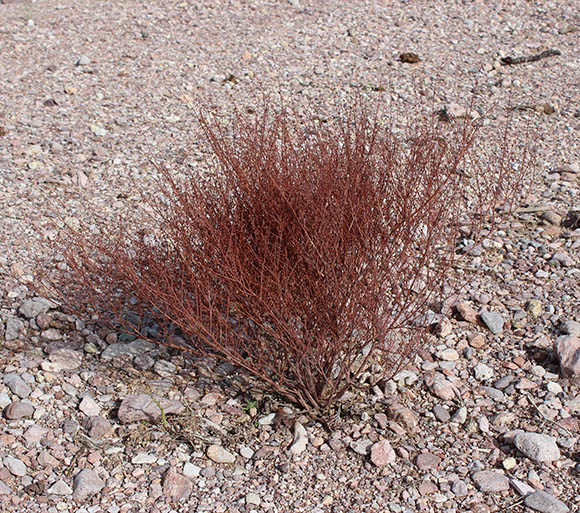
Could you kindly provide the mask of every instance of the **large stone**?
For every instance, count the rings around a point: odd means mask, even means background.
[[[100,416],[92,416],[87,418],[83,424],[84,428],[86,429],[90,437],[98,440],[103,438],[112,433],[113,427],[111,423],[106,419]]]
[[[75,66],[86,66],[90,64],[91,63],[91,59],[87,56],[83,54],[75,61]]]
[[[32,319],[39,315],[39,314],[48,312],[50,309],[56,307],[53,303],[47,299],[39,297],[35,297],[27,300],[20,306],[19,311],[20,314],[29,319]]]
[[[6,321],[6,326],[5,330],[4,337],[7,342],[12,341],[18,339],[20,332],[24,330],[24,324],[22,320],[17,318],[13,316],[9,316]]]
[[[90,469],[83,469],[74,477],[73,484],[73,497],[77,500],[82,500],[99,492],[105,487],[105,481],[99,477],[95,471]]]
[[[567,336],[561,336],[556,339],[554,343],[554,351],[560,364],[560,369],[563,376],[570,379],[575,385],[580,385],[580,338],[569,335]]]
[[[198,466],[190,462],[186,462],[183,467],[183,474],[186,476],[190,478],[198,477],[199,476],[202,469]]]
[[[438,456],[428,452],[422,453],[417,456],[415,464],[421,470],[436,470],[441,462],[441,458]]]
[[[24,434],[24,438],[26,442],[27,447],[31,447],[39,443],[42,439],[46,437],[50,431],[46,428],[35,424],[32,424],[27,430]]]
[[[86,395],[81,401],[79,405],[79,410],[86,414],[88,416],[98,416],[101,410],[100,406],[96,403],[92,397]]]
[[[395,461],[396,457],[395,453],[391,445],[388,440],[381,440],[373,445],[371,448],[371,460],[374,465],[381,467],[392,463]]]
[[[56,372],[63,370],[73,370],[78,368],[82,365],[83,353],[67,348],[60,348],[50,353],[49,357],[50,363],[48,366],[42,365],[42,368],[49,371]]]
[[[14,394],[23,399],[29,396],[32,391],[31,387],[24,381],[20,375],[13,373],[9,373],[4,376],[4,383]]]
[[[121,422],[126,424],[140,421],[157,422],[161,419],[162,415],[175,414],[179,414],[183,412],[185,408],[183,404],[178,401],[161,398],[155,398],[146,394],[134,394],[126,397],[122,402],[118,411],[118,417]]]
[[[491,471],[481,471],[474,473],[472,477],[478,489],[483,492],[496,492],[509,490],[509,480],[502,472],[489,470]]]
[[[4,415],[7,419],[12,420],[16,420],[27,417],[31,417],[34,412],[34,408],[31,403],[16,401],[10,404],[6,407],[4,411]]]
[[[477,322],[477,311],[466,302],[460,302],[455,305],[455,308],[460,318],[461,319],[467,322],[474,324]]]
[[[387,405],[386,413],[388,418],[403,425],[407,430],[409,432],[414,432],[418,424],[418,418],[416,414],[410,409],[396,402],[392,402]]]
[[[234,463],[236,459],[235,455],[226,450],[225,448],[220,445],[211,445],[207,451],[207,455],[209,459],[216,463]]]
[[[569,508],[565,503],[553,496],[543,491],[537,491],[525,497],[524,504],[528,507],[542,513],[565,513],[569,512]]]
[[[480,313],[480,317],[482,321],[486,326],[493,334],[497,335],[502,333],[505,321],[502,315],[496,312],[484,311]]]
[[[572,320],[567,320],[562,322],[560,326],[560,332],[565,335],[571,335],[576,337],[580,336],[580,322]]]
[[[555,439],[553,437],[546,435],[537,433],[519,432],[515,437],[514,443],[518,450],[535,462],[550,462],[558,460],[561,455]]]
[[[27,468],[25,464],[20,459],[9,456],[6,456],[3,461],[4,465],[12,475],[20,477],[25,476],[27,472]]]
[[[191,480],[178,472],[174,467],[170,467],[165,474],[163,480],[163,492],[167,500],[179,502],[187,500],[191,494],[192,490],[192,484]]]
[[[443,400],[447,401],[455,399],[456,395],[456,391],[455,387],[451,382],[446,379],[444,375],[438,373],[433,377],[428,375],[425,377],[425,381],[433,395]]]
[[[156,346],[151,342],[141,339],[137,339],[129,343],[117,343],[107,346],[101,354],[101,359],[108,361],[121,356],[128,356],[133,358],[146,352],[154,348]]]
[[[575,263],[573,259],[567,254],[562,252],[558,252],[553,255],[550,261],[551,264],[558,264],[563,267],[570,267],[574,265]]]

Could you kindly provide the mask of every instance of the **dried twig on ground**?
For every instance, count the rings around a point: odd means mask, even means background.
[[[501,61],[503,65],[515,65],[529,62],[533,62],[549,57],[561,55],[561,51],[554,49],[550,49],[540,53],[529,56],[517,57],[510,57],[510,56],[502,58]]]

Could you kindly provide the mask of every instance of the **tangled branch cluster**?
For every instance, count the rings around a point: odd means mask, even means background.
[[[497,207],[513,201],[530,156],[502,138],[494,151],[483,151],[482,120],[446,122],[431,118],[398,137],[379,116],[357,107],[339,121],[323,124],[313,120],[297,120],[289,109],[266,106],[255,117],[238,113],[227,129],[212,116],[200,115],[200,123],[220,167],[208,182],[191,173],[181,181],[163,165],[156,165],[160,195],[148,199],[155,222],[154,234],[145,237],[125,226],[97,237],[69,230],[63,236],[66,269],[56,278],[60,298],[76,312],[88,312],[117,326],[130,326],[143,335],[139,322],[154,322],[158,328],[151,336],[155,341],[198,354],[216,356],[250,372],[266,386],[309,409],[323,411],[359,380],[371,363],[379,364],[386,374],[395,372],[423,340],[422,316],[441,293],[455,260],[460,232],[476,238],[484,221],[489,221]]]

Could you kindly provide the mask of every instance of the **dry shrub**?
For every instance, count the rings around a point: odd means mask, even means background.
[[[60,298],[74,311],[98,316],[99,320],[128,328],[157,342],[197,354],[216,356],[250,372],[265,386],[313,411],[323,411],[359,380],[372,362],[388,377],[404,363],[424,337],[424,313],[439,297],[457,255],[457,241],[462,233],[476,239],[483,222],[493,217],[496,208],[512,201],[530,157],[509,140],[508,128],[501,130],[494,149],[480,133],[485,129],[483,119],[447,122],[431,117],[396,136],[379,114],[357,106],[339,120],[326,123],[298,117],[288,109],[267,105],[255,116],[237,113],[228,129],[213,116],[200,115],[199,121],[219,166],[212,178],[202,181],[192,173],[180,180],[163,165],[153,165],[159,174],[157,195],[146,198],[155,228],[146,235],[124,224],[117,230],[104,230],[98,235],[66,229],[63,244],[66,267],[55,280]]]

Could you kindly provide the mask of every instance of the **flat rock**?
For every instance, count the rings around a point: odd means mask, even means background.
[[[514,443],[517,449],[535,462],[550,462],[558,460],[561,455],[555,439],[550,436],[538,433],[520,432],[515,436]]]
[[[246,494],[245,501],[246,504],[251,505],[259,506],[261,503],[261,499],[259,495],[253,492],[250,492]]]
[[[568,507],[565,503],[553,496],[543,491],[537,491],[525,497],[524,503],[526,506],[536,511],[543,513],[566,513],[570,511]]]
[[[54,372],[64,370],[73,370],[79,368],[82,363],[83,355],[81,352],[66,348],[59,348],[49,354],[48,358],[51,365],[47,366],[42,365],[42,369]]]
[[[154,363],[153,369],[156,373],[162,377],[168,377],[174,375],[177,371],[177,367],[172,363],[168,361],[164,360],[159,360]]]
[[[84,469],[75,475],[73,482],[73,497],[78,500],[82,500],[98,493],[105,487],[105,481],[99,477],[95,471],[91,469]]]
[[[217,463],[234,463],[236,459],[235,455],[226,450],[225,448],[220,445],[213,444],[208,448],[207,453],[208,458]]]
[[[439,360],[448,361],[455,361],[459,359],[459,354],[455,349],[451,348],[445,348],[436,352],[436,356]]]
[[[416,466],[421,470],[436,470],[441,462],[441,458],[434,454],[428,452],[422,453],[418,455],[415,461]]]
[[[88,416],[98,416],[101,410],[100,406],[95,402],[93,398],[87,395],[83,398],[79,404],[79,410],[84,413]]]
[[[186,501],[192,493],[192,484],[191,480],[177,471],[174,467],[170,467],[165,474],[163,480],[163,493],[166,499],[177,502]]]
[[[49,494],[62,495],[71,495],[73,492],[72,488],[63,480],[59,479],[49,488],[45,491]]]
[[[502,472],[489,470],[490,471],[483,471],[475,472],[472,477],[478,489],[483,492],[496,492],[509,490],[509,480]]]
[[[4,384],[16,395],[22,399],[24,399],[28,397],[32,391],[32,388],[24,381],[20,375],[13,373],[9,373],[4,376]]]
[[[12,341],[18,339],[20,332],[24,330],[24,322],[16,317],[12,316],[9,316],[6,321],[6,326],[4,336],[5,341]]]
[[[117,343],[107,346],[101,354],[101,359],[107,361],[123,356],[129,356],[133,358],[146,352],[149,351],[155,347],[154,343],[141,339],[137,339],[129,343]]]
[[[510,484],[519,495],[525,497],[536,490],[531,486],[525,482],[518,479],[511,479]]]
[[[151,368],[155,363],[154,359],[150,356],[146,354],[140,354],[135,356],[133,360],[133,366],[138,370],[147,370]]]
[[[395,461],[396,457],[395,453],[389,441],[387,440],[381,440],[373,445],[371,448],[371,459],[372,463],[378,467],[381,467],[392,463]]]
[[[576,337],[580,336],[580,322],[572,320],[563,321],[559,328],[561,333],[565,335],[571,335]]]
[[[122,402],[118,411],[118,417],[121,422],[125,424],[142,421],[157,422],[161,419],[162,413],[166,414],[179,414],[183,412],[185,408],[183,404],[178,401],[161,398],[154,398],[146,394],[134,394],[126,397]]]
[[[55,308],[55,305],[49,300],[44,298],[36,297],[35,298],[29,299],[23,302],[19,309],[19,313],[28,319],[32,319],[36,317],[42,313],[47,313],[51,308]]]
[[[32,416],[34,412],[34,408],[31,403],[16,401],[10,404],[6,407],[4,411],[4,415],[7,419],[11,420],[15,420]]]
[[[158,458],[156,455],[143,452],[141,452],[137,454],[131,459],[131,463],[136,464],[152,464],[156,462]]]
[[[198,466],[190,462],[186,462],[183,467],[183,474],[186,476],[190,478],[198,477],[199,476],[202,469]]]
[[[20,459],[10,456],[6,456],[3,460],[4,465],[12,475],[20,477],[25,476],[27,472],[27,468],[25,464]]]
[[[562,375],[570,380],[574,385],[580,385],[580,338],[570,335],[565,335],[557,338],[554,343],[554,351],[559,362]]]
[[[487,328],[495,335],[502,334],[505,321],[502,315],[496,312],[482,311],[480,314],[480,318]]]

